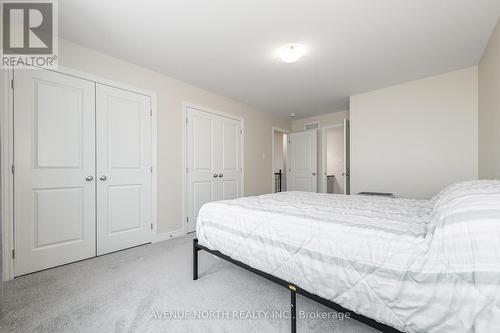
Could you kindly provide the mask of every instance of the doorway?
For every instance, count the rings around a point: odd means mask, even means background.
[[[272,129],[272,189],[273,193],[282,192],[287,191],[287,181],[286,177],[287,173],[287,132],[288,131],[274,127]]]
[[[345,120],[343,124],[334,125],[325,127],[322,130],[322,162],[323,166],[322,181],[322,187],[321,191],[324,193],[337,194],[349,194],[350,190],[349,181],[350,181],[349,164],[349,125],[348,120]]]

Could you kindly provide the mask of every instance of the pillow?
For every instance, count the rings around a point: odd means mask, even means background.
[[[477,286],[484,287],[485,294],[500,293],[500,267],[500,181],[483,180],[477,181],[464,182],[452,185],[439,193],[435,200],[435,212],[432,223],[431,243],[443,259],[454,272],[469,272],[461,277]],[[498,288],[490,291],[488,286]],[[495,277],[494,282],[490,281],[490,277]],[[487,275],[479,272],[489,272]]]
[[[470,181],[466,181],[453,184],[445,188],[432,198],[432,200],[434,203],[433,212],[436,213],[445,206],[455,200],[469,196],[481,195],[490,194],[500,194],[500,180],[474,180]]]

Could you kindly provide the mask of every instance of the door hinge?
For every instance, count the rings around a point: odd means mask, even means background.
[[[150,115],[152,118],[152,109],[150,109]]]
[[[12,259],[15,259],[15,251],[13,248],[12,253]]]
[[[11,79],[11,89],[14,90],[14,79]]]
[[[11,171],[14,176],[14,169],[15,171],[14,165],[11,165]]]
[[[153,229],[153,223],[150,223],[150,227],[152,231]]]
[[[150,172],[153,173],[153,167],[151,165],[150,170]]]
[[[188,118],[186,116],[186,124],[188,124]]]
[[[187,167],[186,169],[186,173],[190,172],[189,171]]]
[[[242,135],[242,130],[240,128],[240,135]]]
[[[189,217],[186,217],[186,223],[189,223]]]

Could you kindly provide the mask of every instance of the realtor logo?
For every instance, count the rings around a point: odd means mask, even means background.
[[[47,68],[53,68],[57,66],[57,58],[56,54],[57,46],[57,3],[53,0],[38,1],[1,1],[2,15],[2,68],[25,68],[34,66]]]

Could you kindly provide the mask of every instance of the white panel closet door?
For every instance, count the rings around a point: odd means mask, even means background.
[[[202,205],[208,202],[225,199],[233,199],[241,196],[241,177],[240,154],[241,126],[240,121],[191,108],[187,108],[187,192],[187,215],[188,219],[187,232],[195,231],[198,212]]]
[[[241,191],[240,186],[241,169],[240,162],[240,151],[241,129],[240,121],[224,117],[220,117],[221,149],[222,156],[220,158],[219,179],[217,185],[220,195],[217,199],[222,200],[227,200],[234,199],[240,196]]]
[[[94,83],[62,74],[40,69],[15,71],[14,111],[14,165],[15,169],[14,180],[15,194],[14,198],[15,238],[15,276],[95,256],[95,134]]]
[[[317,134],[316,130],[309,131],[292,133],[288,135],[289,141],[287,149],[287,156],[289,163],[289,169],[287,183],[287,191],[296,191],[317,192]]]
[[[143,95],[112,87],[96,84],[96,118],[97,144],[97,241],[97,254],[99,255],[146,243],[152,241],[152,200],[151,196],[152,180],[152,150],[150,104],[150,98]]]
[[[219,169],[219,156],[221,155],[220,136],[220,122],[217,116],[188,107],[187,112],[187,179],[188,211],[187,216],[188,220],[187,228],[187,232],[191,232],[195,231],[198,212],[202,205],[218,199],[221,195],[218,191],[217,184]]]

